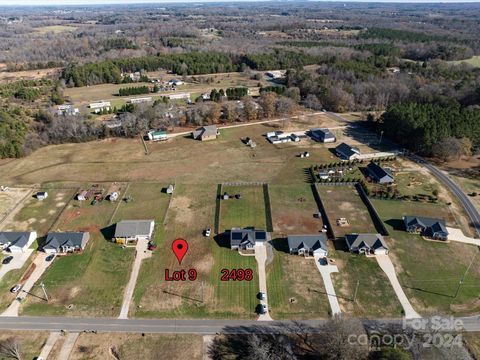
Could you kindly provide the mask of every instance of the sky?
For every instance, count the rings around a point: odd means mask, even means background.
[[[193,3],[216,2],[233,2],[233,0],[0,0],[0,5],[17,6],[22,5],[26,6],[30,5],[59,5],[57,6],[70,5],[107,4],[125,4],[158,3],[158,4],[165,3]],[[419,2],[423,3],[428,2],[447,3],[470,2],[480,2],[480,0],[372,0],[334,0],[332,1],[345,2],[357,1],[364,2],[403,2],[414,3]],[[235,2],[242,1],[259,1],[257,0],[234,0]]]
[[[22,5],[26,6],[33,5],[77,5],[100,4],[130,4],[153,3],[185,3],[219,2],[231,2],[228,0],[15,0],[0,0],[0,6],[5,5],[11,6],[12,5],[17,6]],[[479,2],[480,0],[375,0],[371,1],[367,0],[336,0],[342,2],[360,1],[361,2],[406,2],[410,3],[421,2],[454,3],[463,2]],[[235,2],[242,1],[259,1],[257,0],[234,0]]]

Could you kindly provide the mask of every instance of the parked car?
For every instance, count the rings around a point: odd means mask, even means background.
[[[17,284],[13,286],[10,290],[11,293],[16,293],[21,289],[22,285],[21,284]]]
[[[45,261],[50,262],[55,258],[55,254],[52,254],[48,255],[45,259]]]
[[[150,242],[148,245],[147,249],[151,251],[155,250],[157,247],[158,246],[154,243]]]
[[[8,256],[4,258],[2,262],[4,264],[8,264],[13,260],[13,256]]]
[[[262,300],[266,300],[266,294],[263,292],[259,292],[257,296],[258,298],[258,299]]]
[[[209,237],[211,234],[211,229],[209,228],[207,228],[204,232],[205,237]]]
[[[258,309],[258,313],[261,314],[266,314],[267,312],[267,305],[263,304],[259,304]]]

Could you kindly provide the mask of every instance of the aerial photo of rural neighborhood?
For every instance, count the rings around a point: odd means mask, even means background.
[[[147,359],[480,359],[480,41],[478,37],[479,4],[409,4],[313,3],[299,2],[240,3],[6,7],[0,7],[0,277],[0,359]]]

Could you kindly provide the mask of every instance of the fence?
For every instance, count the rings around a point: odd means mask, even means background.
[[[225,182],[220,185],[224,186],[260,186],[269,185],[265,182]]]
[[[312,186],[311,187],[314,198],[321,213],[322,220],[325,225],[327,225],[327,235],[330,239],[334,240],[335,239],[335,235],[333,229],[333,228],[329,219],[325,208],[319,194],[315,184],[314,183],[310,185]]]
[[[269,189],[268,184],[264,184],[263,186],[264,200],[265,207],[266,223],[266,231],[271,232],[273,232],[273,224],[271,206],[270,198],[269,193]]]
[[[374,222],[374,224],[377,230],[381,235],[385,236],[389,236],[389,233],[386,228],[378,213],[371,202],[364,190],[363,186],[359,183],[358,182],[355,186],[362,200],[366,206]]]

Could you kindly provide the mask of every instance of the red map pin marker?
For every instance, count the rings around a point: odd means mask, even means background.
[[[180,265],[182,261],[182,260],[186,253],[188,249],[188,244],[186,240],[182,239],[177,239],[172,242],[172,249],[176,257],[179,262]]]

